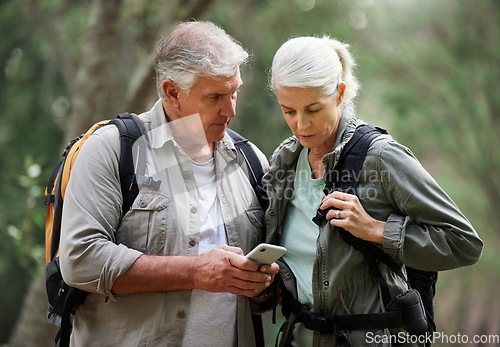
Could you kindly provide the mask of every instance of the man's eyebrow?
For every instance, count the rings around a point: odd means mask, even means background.
[[[243,84],[243,82],[241,82],[235,89],[229,92],[220,92],[214,91],[216,92],[210,92],[206,94],[209,96],[221,96],[233,94],[235,92],[239,90],[239,89]]]

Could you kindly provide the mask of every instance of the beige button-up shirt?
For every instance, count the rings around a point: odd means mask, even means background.
[[[120,143],[116,126],[106,126],[96,131],[85,143],[74,166],[66,192],[63,213],[60,257],[62,274],[67,283],[90,292],[83,305],[77,309],[71,341],[73,345],[124,346],[174,346],[181,345],[187,318],[190,310],[190,291],[159,292],[128,295],[119,297],[110,291],[116,278],[124,274],[141,254],[168,255],[198,255],[200,224],[199,207],[191,160],[174,140],[164,114],[161,101],[158,101],[151,110],[138,116],[147,135],[137,140],[133,147],[136,169],[140,191],[130,210],[122,217],[122,197],[119,176]],[[228,134],[216,145],[214,154],[218,196],[229,245],[239,247],[246,253],[257,244],[263,230],[263,211],[244,172],[239,165],[235,148]],[[249,300],[240,295],[237,300],[237,345],[254,345],[254,339]],[[264,154],[258,152],[266,169],[267,163]]]

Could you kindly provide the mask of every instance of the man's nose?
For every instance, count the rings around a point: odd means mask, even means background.
[[[221,109],[220,114],[230,119],[234,117],[236,113],[236,98],[227,98],[229,99],[225,100],[223,107]]]

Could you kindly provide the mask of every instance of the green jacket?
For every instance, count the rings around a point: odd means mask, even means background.
[[[470,223],[450,198],[422,166],[409,150],[387,135],[382,135],[373,141],[368,151],[359,179],[358,196],[365,210],[375,219],[386,221],[382,249],[391,255],[398,264],[429,271],[440,271],[473,264],[480,258],[483,244]],[[378,284],[371,275],[361,253],[345,243],[335,228],[328,223],[322,223],[316,245],[317,251],[312,275],[314,303],[313,311],[322,314],[346,315],[341,298],[351,314],[375,313],[384,311]],[[262,180],[270,198],[270,206],[266,212],[267,242],[280,244],[280,236],[288,231],[282,228],[287,205],[293,195],[294,174],[298,157],[302,147],[296,137],[290,137],[277,148],[271,158],[269,171]],[[352,113],[344,112],[337,134],[337,142],[332,152],[324,156],[325,175],[334,168],[343,149],[360,123]],[[389,285],[392,297],[407,290],[407,284],[381,263],[380,268]],[[368,344],[367,337],[375,335],[382,336],[384,332],[370,332],[358,330],[344,333],[355,347]],[[280,263],[280,274],[288,291],[297,298],[296,282],[293,274],[285,263]],[[336,346],[334,335],[324,335],[314,332],[314,346]],[[296,324],[294,336],[306,330],[301,324]]]

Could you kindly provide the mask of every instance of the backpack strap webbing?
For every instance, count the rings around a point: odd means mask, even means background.
[[[248,140],[236,132],[230,129],[226,129],[227,132],[233,140],[234,144],[239,156],[243,159],[244,167],[246,170],[246,174],[263,210],[266,211],[268,204],[268,200],[267,195],[261,185],[261,180],[265,173],[258,156]]]
[[[61,322],[61,326],[55,338],[55,347],[70,347],[70,339],[72,328],[73,315],[77,306],[82,304],[87,294],[85,291],[66,285],[68,293],[65,300],[64,305],[64,309],[62,313]]]
[[[327,174],[325,193],[330,193],[334,190],[337,190],[356,195],[359,182],[359,178],[362,167],[369,148],[374,139],[383,134],[388,134],[385,130],[380,128],[376,128],[368,124],[364,124],[356,128],[352,138],[346,145],[334,169]],[[339,233],[345,242],[361,252],[373,276],[380,286],[383,300],[385,307],[389,303],[391,297],[388,285],[381,272],[378,265],[377,260],[382,262],[406,282],[408,281],[399,267],[393,259],[376,245],[356,237],[344,229],[339,228]]]
[[[122,113],[116,118],[111,120],[109,124],[115,124],[119,130],[120,138],[120,145],[121,149],[119,167],[121,187],[123,199],[122,210],[122,217],[129,210],[138,194],[139,190],[135,175],[133,159],[133,146],[136,140],[142,136],[142,133],[132,114],[128,113]]]
[[[120,137],[120,159],[119,163],[120,179],[123,199],[122,212],[122,217],[131,207],[139,191],[134,173],[133,156],[133,144],[142,134],[142,133],[132,114],[124,113],[111,120],[107,124],[101,125],[113,124],[117,126]],[[65,288],[68,292],[65,298],[64,307],[61,317],[61,325],[55,339],[55,345],[64,346],[69,346],[69,342],[72,329],[72,317],[78,305],[82,304],[88,292],[66,285],[65,283]],[[54,201],[54,221],[51,245],[51,259],[55,258],[59,248],[61,225],[61,219],[63,200],[60,187],[61,179],[58,179],[56,185],[55,194],[47,198],[47,203]],[[62,173],[66,159],[66,155],[73,144],[81,138],[81,135],[68,144],[63,155],[64,159],[60,161],[49,178],[47,191],[51,190],[58,174],[62,178]]]
[[[64,166],[67,157],[64,157],[64,159],[60,161],[57,167],[57,173],[56,177],[59,177],[56,182],[55,193],[53,197],[54,201],[54,210],[52,231],[51,238],[50,256],[50,260],[53,260],[57,256],[59,249],[61,226],[62,216],[62,212],[63,200],[61,192],[61,183],[63,174]]]
[[[340,330],[373,329],[395,328],[403,326],[403,319],[400,311],[396,311],[366,314],[357,314],[342,316],[336,316],[332,314],[324,316],[313,312],[305,305],[301,303],[291,295],[292,294],[282,285],[283,293],[283,313],[286,318],[292,313],[294,314],[294,323],[301,322],[307,328],[311,330],[316,330],[323,334],[334,334],[339,335]]]
[[[61,159],[53,170],[47,182],[46,190],[45,203],[47,205],[48,205],[55,202],[55,194],[52,194],[53,188],[54,190],[54,185],[60,169],[63,163]]]
[[[261,206],[264,211],[267,209],[267,196],[261,186],[261,180],[264,174],[264,171],[261,163],[255,151],[252,147],[248,140],[236,132],[230,129],[226,129],[226,131],[233,140],[239,158],[240,165],[243,164],[243,168],[248,179],[258,199]],[[262,317],[259,315],[252,314],[252,321],[254,329],[254,333],[256,342],[256,346],[260,347],[265,345],[262,321]]]
[[[335,190],[341,190],[353,194],[357,194],[358,180],[360,172],[370,145],[374,139],[382,134],[388,133],[383,129],[366,124],[357,127],[352,137],[343,150],[334,169],[329,172],[326,176],[325,183],[325,195],[329,194]]]

